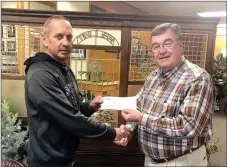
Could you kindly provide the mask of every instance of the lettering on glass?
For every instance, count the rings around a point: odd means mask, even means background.
[[[90,38],[100,38],[104,39],[109,42],[112,46],[115,46],[116,43],[118,47],[119,45],[119,43],[116,38],[109,33],[104,31],[98,30],[89,30],[91,31],[87,31],[82,33],[76,37],[73,41],[73,43],[78,44],[79,44],[83,41]]]

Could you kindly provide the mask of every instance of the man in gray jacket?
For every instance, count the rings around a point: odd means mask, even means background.
[[[28,58],[25,62],[26,67],[25,92],[25,96],[27,111],[29,131],[28,156],[27,161],[28,167],[65,167],[72,166],[73,157],[79,145],[79,138],[99,140],[110,140],[117,144],[119,144],[124,138],[131,137],[129,133],[123,129],[107,127],[103,124],[97,123],[90,118],[91,115],[98,110],[102,101],[102,97],[95,97],[92,101],[83,103],[82,98],[78,90],[76,79],[71,69],[64,63],[71,53],[72,45],[72,28],[70,22],[65,18],[61,16],[53,16],[48,18],[44,25],[44,31],[42,37],[45,50],[46,51],[37,53],[35,56]]]

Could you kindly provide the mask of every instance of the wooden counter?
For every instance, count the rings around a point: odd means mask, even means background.
[[[121,167],[126,166],[144,166],[144,156],[136,142],[135,138],[133,138],[131,142],[126,147],[115,145],[114,143],[107,141],[82,140],[79,149],[75,155],[74,162],[75,162],[75,166],[117,166]]]
[[[106,96],[108,91],[113,91],[118,89],[119,81],[105,82],[97,82],[83,81],[79,80],[77,81],[78,83],[78,87],[82,90],[89,90],[96,96],[94,97],[99,96]]]

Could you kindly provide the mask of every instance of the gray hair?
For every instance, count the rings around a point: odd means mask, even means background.
[[[59,15],[54,15],[50,17],[45,21],[43,28],[43,34],[46,34],[50,31],[49,26],[50,25],[52,20],[65,20],[69,22],[70,22],[68,19],[63,16]]]
[[[182,39],[181,28],[180,29],[179,25],[172,23],[165,23],[161,24],[157,26],[152,30],[150,40],[150,42],[153,36],[157,36],[163,34],[166,30],[170,29],[176,36],[178,39]]]

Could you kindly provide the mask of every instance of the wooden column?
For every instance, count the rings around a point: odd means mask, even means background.
[[[127,97],[128,91],[128,86],[129,68],[130,53],[131,35],[131,31],[129,27],[129,23],[128,21],[124,21],[122,24],[126,26],[122,28],[121,37],[121,44],[122,50],[121,49],[120,73],[120,79],[119,92],[119,96],[122,97]],[[119,110],[118,119],[118,126],[125,123],[125,122]]]
[[[18,70],[19,74],[24,74],[24,65],[23,65],[25,57],[25,30],[23,27],[17,27],[16,31],[17,33],[15,34],[19,34],[15,37],[17,37],[16,40],[18,48]],[[17,9],[24,9],[24,2],[17,2]]]
[[[17,4],[17,9],[24,9],[24,2],[22,1],[18,1]]]
[[[24,74],[24,66],[23,64],[25,60],[25,38],[24,40],[25,36],[25,31],[24,27],[19,27],[17,28],[18,36],[17,42],[18,44],[18,68],[19,74]]]

